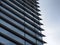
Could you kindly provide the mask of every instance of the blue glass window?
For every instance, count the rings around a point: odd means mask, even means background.
[[[3,43],[5,45],[17,45],[15,44],[12,42],[11,42],[4,38],[0,36],[0,43]]]
[[[20,38],[9,32],[2,28],[0,28],[0,32],[4,34],[13,39],[23,44],[24,44],[24,40],[23,40]],[[3,41],[3,40],[2,39],[2,41]]]

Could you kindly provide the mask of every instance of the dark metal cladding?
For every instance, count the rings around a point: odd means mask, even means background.
[[[37,12],[40,11],[38,8],[40,6],[36,5],[40,3],[36,2],[39,0],[0,0],[1,4],[0,5],[0,37],[1,35],[0,40],[0,45],[42,45],[47,42],[43,41],[43,39],[42,38],[46,36],[41,33],[44,29],[40,28],[42,27],[39,26],[44,25],[39,21],[42,20],[39,16],[40,16],[42,15]]]

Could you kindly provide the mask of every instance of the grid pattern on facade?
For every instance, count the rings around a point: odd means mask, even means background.
[[[40,21],[42,19],[38,17],[41,15],[37,12],[41,10],[37,9],[39,6],[36,4],[38,4],[37,0],[1,0],[0,9],[1,10],[0,15],[0,19],[1,17],[0,22],[0,27],[1,25],[0,30],[0,44],[3,45],[43,45],[45,42],[46,44],[46,42],[42,40],[42,37],[46,36],[42,34],[42,33],[40,32],[44,30],[40,27],[40,25],[44,25],[38,21]]]

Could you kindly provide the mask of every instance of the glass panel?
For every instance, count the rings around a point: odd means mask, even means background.
[[[42,43],[38,41],[37,40],[37,45],[43,45],[43,43]]]
[[[4,34],[17,41],[23,44],[24,44],[24,40],[23,40],[20,38],[16,36],[2,28],[0,28],[0,32]]]
[[[31,44],[27,42],[26,41],[26,45],[33,45]]]
[[[32,28],[34,29],[34,27],[28,23],[26,21],[25,24],[26,24]]]
[[[19,27],[24,28],[24,26],[18,23],[12,19],[5,15],[1,13],[2,15],[1,16],[14,23],[19,26]],[[20,18],[20,20],[21,20],[21,19]],[[23,20],[22,19],[22,21],[23,21]]]
[[[0,36],[0,43],[3,43],[5,45],[17,45],[7,40]]]
[[[25,27],[25,30],[29,32],[33,35],[35,35],[35,33],[29,29]]]
[[[35,29],[36,31],[40,33],[40,30],[36,28]]]
[[[36,40],[32,37],[26,34],[25,33],[25,37],[34,42],[35,44],[36,42]]]
[[[11,25],[5,22],[1,19],[0,18],[0,23],[11,29],[16,32],[17,32],[22,35],[24,36],[24,33],[18,29]]]
[[[40,35],[36,35],[38,38],[42,40],[42,37]]]

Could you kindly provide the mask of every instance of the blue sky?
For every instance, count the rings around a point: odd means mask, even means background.
[[[39,1],[40,5],[39,3],[40,8],[38,8],[42,11],[38,13],[41,13],[42,15],[43,16],[39,16],[44,20],[40,21],[45,25],[42,26],[40,26],[46,30],[44,31],[43,32],[44,35],[45,33],[46,37],[42,38],[48,43],[44,45],[60,45],[60,0],[39,0]]]

